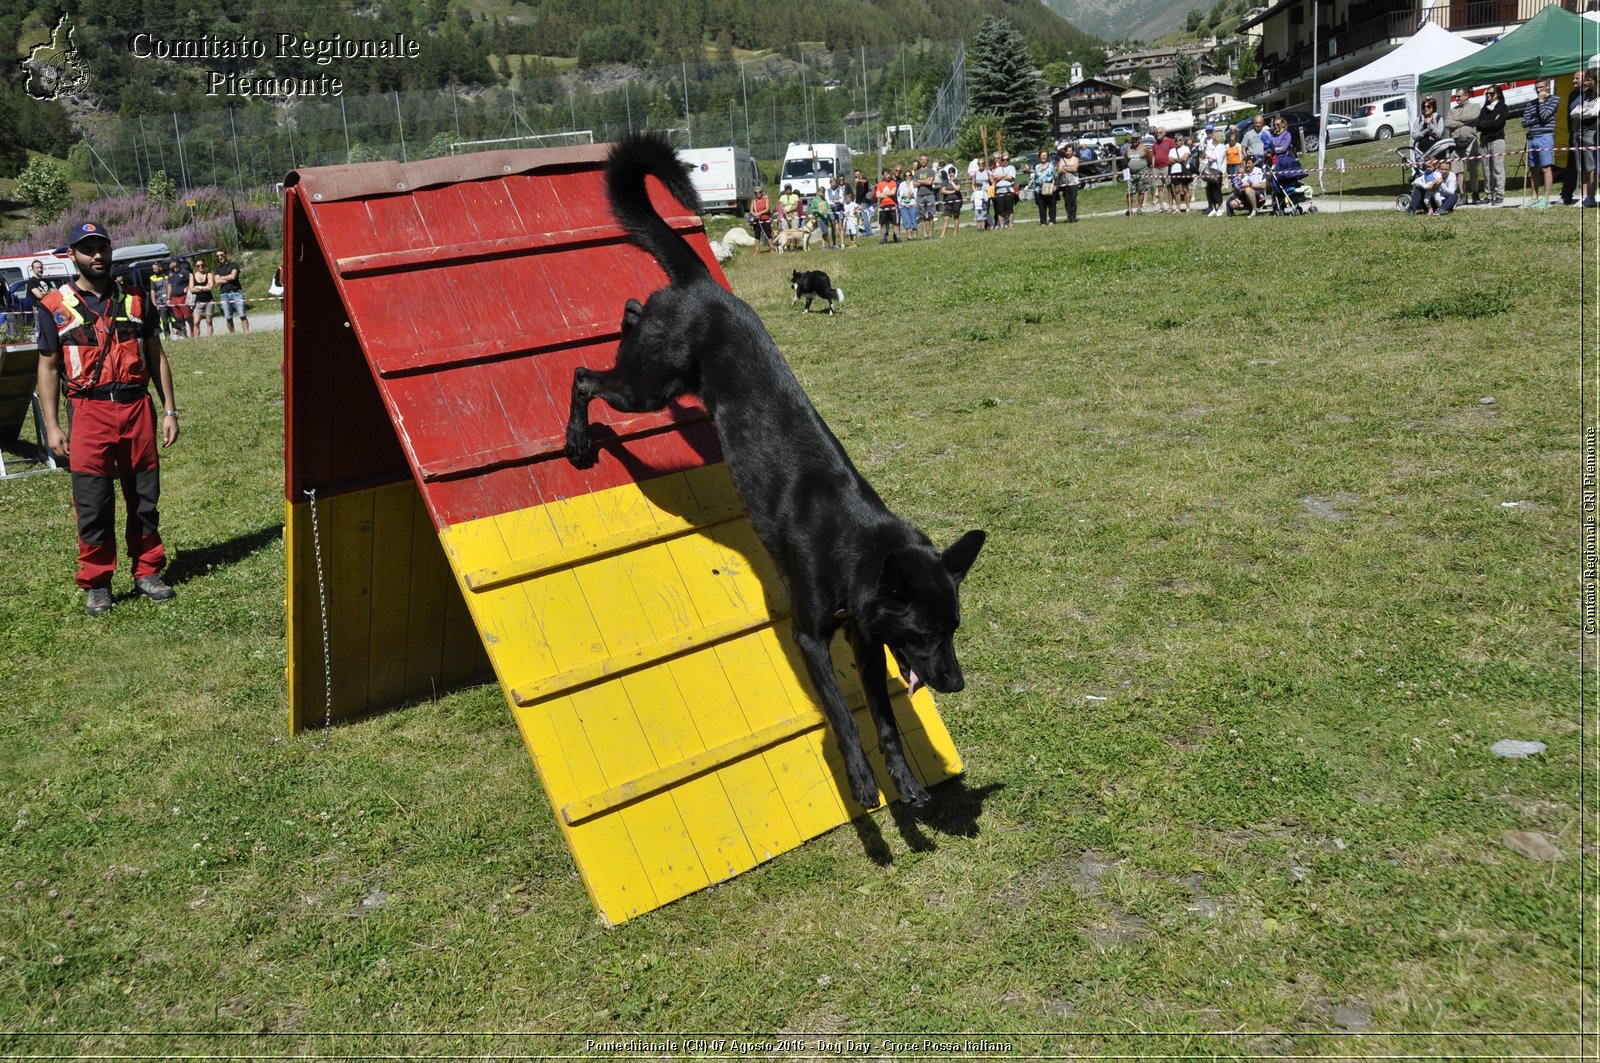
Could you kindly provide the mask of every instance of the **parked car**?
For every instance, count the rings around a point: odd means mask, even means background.
[[[1316,146],[1320,128],[1318,117],[1311,112],[1296,110],[1282,110],[1264,113],[1265,128],[1270,130],[1276,117],[1281,116],[1285,118],[1292,138],[1291,145],[1298,145],[1301,151],[1313,150]],[[1236,130],[1242,141],[1245,131],[1253,125],[1255,115],[1236,122]]]
[[[1396,135],[1408,135],[1410,130],[1406,96],[1397,95],[1359,106],[1351,127],[1354,140],[1387,140]]]
[[[1112,128],[1111,135],[1116,137],[1131,136],[1135,135],[1137,131],[1132,127],[1124,125]]]
[[[1330,113],[1327,117],[1327,124],[1325,128],[1326,146],[1333,147],[1348,143],[1354,139],[1353,120],[1348,116]]]

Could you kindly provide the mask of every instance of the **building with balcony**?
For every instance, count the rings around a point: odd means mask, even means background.
[[[1105,136],[1113,128],[1121,125],[1138,126],[1151,114],[1151,93],[1115,82],[1096,78],[1083,78],[1068,86],[1051,90],[1050,97],[1052,136],[1057,141],[1078,139],[1085,136]]]
[[[1185,55],[1194,59],[1199,70],[1205,70],[1209,64],[1210,48],[1202,44],[1186,44],[1124,53],[1109,57],[1102,71],[1103,76],[1127,82],[1138,70],[1148,71],[1152,84],[1170,80],[1174,75],[1178,58]]]
[[[1278,0],[1241,23],[1241,30],[1260,33],[1257,55],[1259,74],[1239,86],[1240,97],[1267,110],[1295,107],[1314,109],[1314,82],[1317,86],[1369,63],[1396,48],[1429,21],[1476,43],[1486,41],[1516,28],[1552,2],[1577,12],[1580,0],[1325,0]]]

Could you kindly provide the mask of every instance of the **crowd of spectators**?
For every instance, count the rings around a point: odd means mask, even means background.
[[[1305,167],[1293,153],[1293,134],[1283,116],[1259,117],[1239,126],[1208,124],[1196,134],[1156,127],[1119,145],[1065,142],[1016,159],[1004,151],[972,158],[963,170],[953,161],[932,162],[926,153],[910,164],[887,166],[875,181],[859,170],[804,199],[787,184],[774,202],[760,189],[748,220],[763,252],[772,246],[775,233],[788,229],[813,228],[826,247],[858,246],[860,237],[876,237],[881,245],[957,234],[968,206],[971,223],[981,232],[1010,229],[1020,202],[1032,202],[1043,226],[1077,222],[1079,191],[1094,178],[1116,176],[1126,187],[1125,215],[1204,213],[1207,217],[1256,216],[1285,207],[1284,191],[1306,177]],[[1426,97],[1411,141],[1419,159],[1411,189],[1410,212],[1436,216],[1450,213],[1458,203],[1503,205],[1506,191],[1506,124],[1510,117],[1502,89],[1492,85],[1480,98],[1461,90],[1445,114],[1432,97]],[[1596,205],[1596,127],[1600,122],[1600,82],[1595,71],[1579,71],[1567,102],[1572,133],[1568,183],[1578,185],[1584,207]],[[1522,115],[1535,194],[1528,206],[1548,206],[1552,196],[1553,136],[1559,102],[1543,82]],[[1434,158],[1436,144],[1454,147]]]
[[[775,247],[784,231],[807,229],[828,248],[859,245],[859,238],[876,236],[880,244],[941,238],[960,232],[964,212],[970,204],[971,222],[983,233],[1012,228],[1018,203],[1028,199],[1037,207],[1041,224],[1054,225],[1064,212],[1067,223],[1077,222],[1077,195],[1082,184],[1079,155],[1065,144],[1054,153],[1041,149],[1036,161],[1019,159],[1020,167],[1006,151],[971,158],[964,170],[952,161],[934,161],[924,153],[912,163],[886,166],[874,180],[858,168],[849,180],[836,178],[809,196],[802,196],[788,183],[774,201],[764,188],[758,188],[747,219],[761,252]]]

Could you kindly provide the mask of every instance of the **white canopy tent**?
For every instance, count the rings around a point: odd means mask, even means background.
[[[1415,128],[1419,111],[1417,96],[1417,80],[1420,75],[1481,51],[1481,46],[1454,35],[1431,21],[1398,48],[1367,65],[1322,85],[1319,94],[1319,116],[1322,128],[1326,129],[1330,105],[1334,102],[1400,95],[1407,96],[1407,110],[1411,126]],[[1320,177],[1325,163],[1326,137],[1319,144],[1318,172]]]

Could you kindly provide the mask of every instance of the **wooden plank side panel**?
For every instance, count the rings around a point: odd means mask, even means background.
[[[322,648],[314,571],[312,567],[308,504],[298,504],[285,500],[286,595],[286,680],[289,708],[289,734],[296,735],[308,724],[314,706],[322,705]]]
[[[443,688],[444,619],[448,600],[459,595],[438,536],[433,530],[421,495],[413,485],[413,533],[409,548],[414,577],[406,588],[408,621],[404,646],[406,677],[405,689],[410,697],[419,699],[437,696]],[[430,562],[440,575],[427,579]]]
[[[372,567],[374,492],[364,491],[335,496],[321,503],[319,518],[323,533],[323,552],[328,600],[330,658],[335,666],[332,671],[333,702],[342,714],[359,715],[369,708],[370,635],[372,620]]]
[[[403,652],[409,641],[411,584],[424,581],[422,574],[413,572],[414,517],[418,492],[413,482],[403,482],[376,490],[373,494],[370,594],[372,620],[369,631],[368,666],[368,705],[385,706],[398,703],[406,696],[406,660]]]
[[[491,663],[487,656],[481,633],[462,595],[454,592],[445,596],[441,666],[442,685],[448,689],[490,680],[494,675]]]

